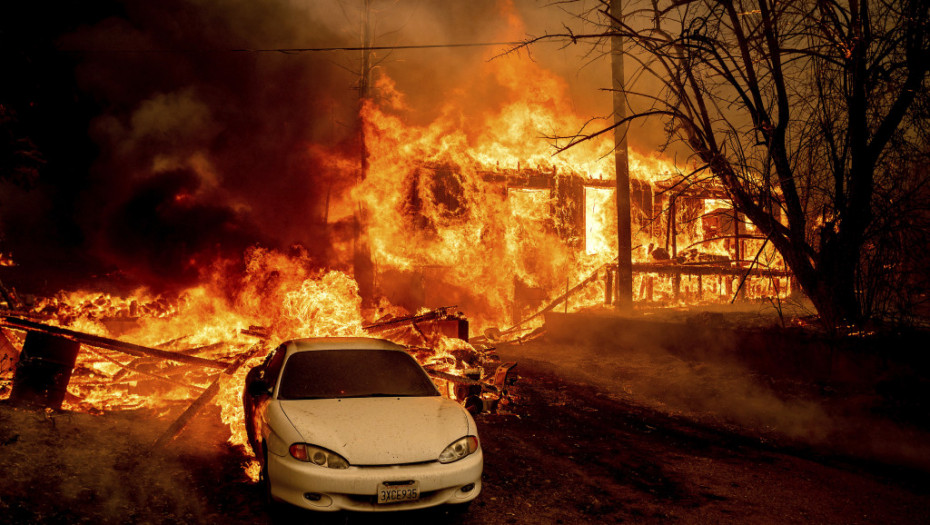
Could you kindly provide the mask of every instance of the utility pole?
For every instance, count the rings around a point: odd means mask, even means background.
[[[614,153],[616,173],[616,194],[618,249],[618,270],[617,279],[618,293],[616,303],[617,310],[627,312],[632,311],[632,232],[627,137],[628,123],[618,124],[627,117],[624,86],[623,43],[619,33],[621,29],[618,21],[622,19],[622,9],[621,0],[610,0],[610,29],[615,34],[611,38],[611,57],[614,124]]]
[[[360,202],[356,202],[355,217],[354,217],[353,270],[354,276],[359,288],[362,304],[366,306],[374,304],[374,267],[368,242],[367,229],[367,215]],[[371,0],[364,0],[364,7],[362,37],[363,43],[361,71],[359,83],[359,105],[358,118],[360,149],[360,166],[358,183],[362,183],[367,177],[369,167],[368,152],[362,111],[366,102],[370,98],[372,41],[370,18],[371,8]]]
[[[359,108],[360,112],[365,102],[370,96],[371,72],[372,41],[370,17],[371,11],[371,0],[364,0],[363,28],[362,29],[362,61],[359,85]],[[361,176],[363,180],[367,175],[368,162],[367,155],[367,148],[365,140],[364,127],[360,126],[361,139]]]

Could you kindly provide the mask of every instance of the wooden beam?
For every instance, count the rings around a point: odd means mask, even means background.
[[[125,371],[129,373],[135,373],[153,378],[200,392],[204,391],[204,388],[185,382],[176,380],[146,371],[137,367],[132,363],[122,363],[112,358],[94,350],[88,350],[103,359],[116,365],[122,369],[121,372]]]
[[[552,310],[563,301],[567,301],[568,298],[576,292],[584,287],[597,278],[601,270],[607,268],[608,264],[597,268],[597,269],[585,279],[549,303],[546,307],[523,319],[501,333],[501,335],[507,335],[517,330],[521,326],[530,321]]]
[[[44,324],[15,317],[6,316],[0,319],[0,326],[31,332],[40,332],[67,338],[88,346],[113,350],[140,357],[146,356],[157,357],[162,359],[198,365],[209,368],[220,369],[225,369],[228,363],[161,350],[94,335],[74,331],[59,327]]]
[[[634,272],[649,273],[657,273],[663,275],[708,275],[731,276],[741,276],[745,275],[786,277],[791,276],[791,272],[784,270],[776,270],[764,268],[746,268],[731,266],[722,266],[718,263],[694,264],[659,263],[633,263]]]
[[[265,347],[265,342],[260,342],[241,354],[220,373],[201,395],[191,403],[188,407],[156,441],[153,448],[160,448],[176,438],[188,425],[195,415],[218,394],[220,379],[224,376],[231,376],[245,363]]]

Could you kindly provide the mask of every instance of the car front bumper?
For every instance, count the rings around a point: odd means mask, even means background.
[[[350,510],[355,511],[386,511],[409,510],[447,504],[465,503],[474,499],[481,492],[481,476],[483,468],[483,454],[480,448],[476,452],[456,462],[445,464],[435,462],[390,466],[353,466],[343,470],[331,469],[300,461],[288,456],[269,455],[268,462],[271,494],[274,499],[308,509],[322,511]],[[378,483],[414,480],[419,483],[420,498],[414,501],[385,504],[377,504]]]

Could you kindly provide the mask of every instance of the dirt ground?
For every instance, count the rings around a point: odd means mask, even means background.
[[[708,363],[686,363],[668,356],[638,355],[597,345],[571,348],[542,339],[529,344],[499,348],[502,358],[519,361],[515,401],[504,413],[477,417],[486,459],[483,492],[466,515],[458,515],[442,510],[384,515],[340,514],[321,516],[290,510],[275,521],[299,523],[449,523],[476,524],[641,523],[925,523],[930,513],[930,472],[924,431],[867,414],[860,394],[823,396],[823,390],[771,384],[733,369],[719,369]],[[204,411],[176,441],[161,451],[151,446],[171,420],[142,410],[101,415],[33,412],[0,404],[0,514],[7,523],[267,523],[272,521],[261,501],[259,487],[245,476],[246,451],[224,444],[227,434],[215,411]],[[906,441],[899,447],[878,447],[883,435]]]

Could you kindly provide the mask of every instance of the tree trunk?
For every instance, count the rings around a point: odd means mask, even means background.
[[[861,317],[855,286],[855,277],[859,259],[859,248],[851,249],[851,244],[839,244],[829,229],[828,238],[823,241],[816,266],[802,253],[792,247],[780,250],[802,290],[812,302],[825,328],[834,331],[841,327],[859,322]]]

